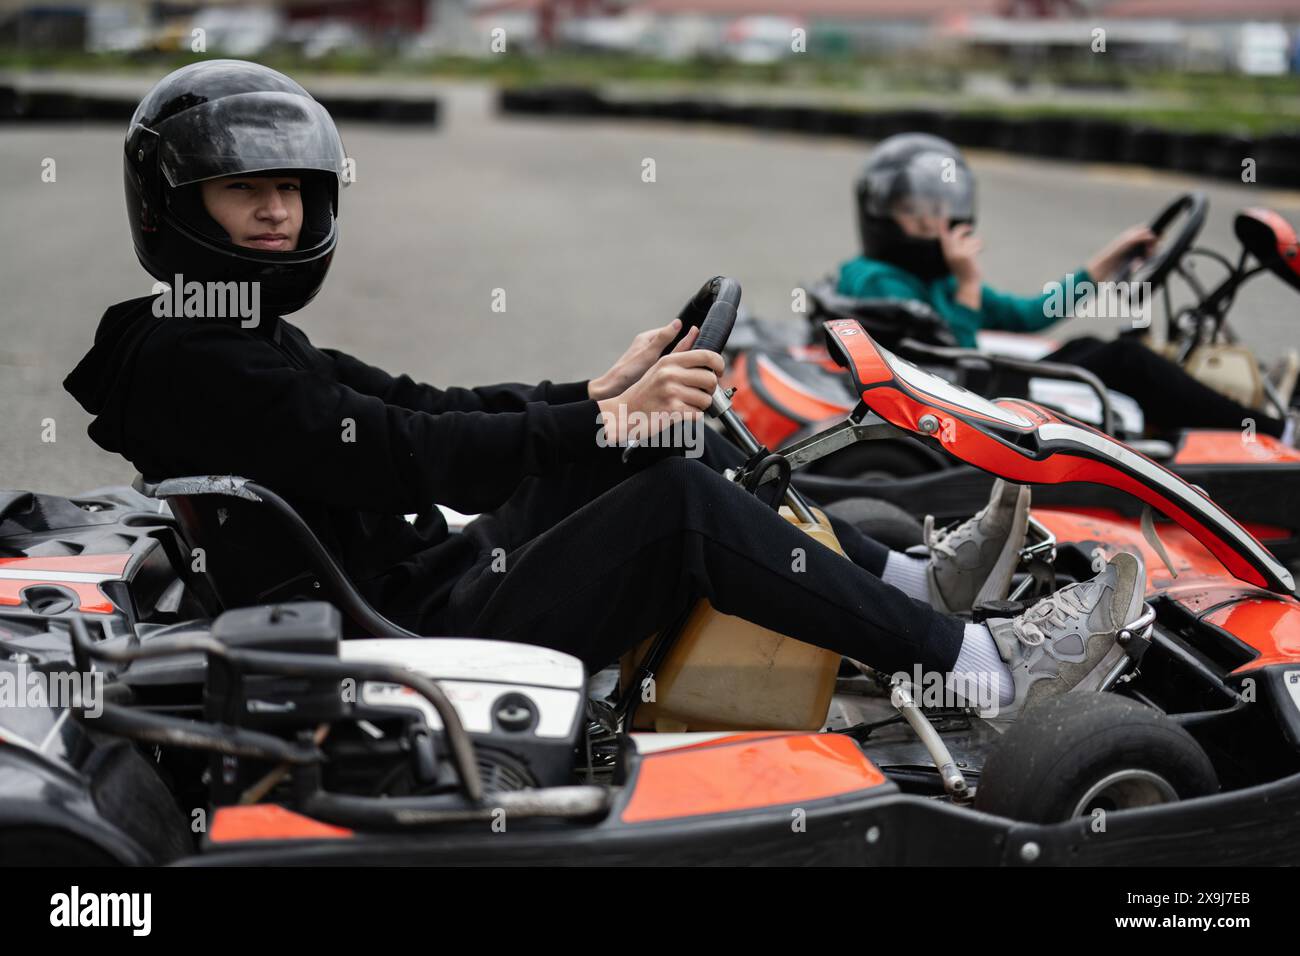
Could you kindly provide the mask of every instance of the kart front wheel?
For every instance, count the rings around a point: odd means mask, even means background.
[[[1206,752],[1185,729],[1170,718],[1149,707],[1111,693],[1073,693],[1054,698],[1027,710],[996,743],[983,766],[974,804],[977,810],[1025,822],[1052,823],[1079,817],[1092,817],[1098,810],[1109,812],[1167,803],[1217,792],[1220,783]]]
[[[898,506],[883,500],[867,498],[848,498],[827,505],[824,510],[829,514],[845,521],[861,532],[893,550],[902,551],[924,542],[923,524]]]

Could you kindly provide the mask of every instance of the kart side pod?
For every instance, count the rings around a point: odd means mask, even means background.
[[[840,655],[771,631],[738,617],[720,613],[706,600],[700,599],[692,609],[682,629],[649,680],[630,691],[636,695],[632,727],[667,732],[726,730],[820,730],[827,716],[840,662]],[[779,513],[824,546],[843,553],[824,513],[814,510],[816,523],[801,523],[789,508],[782,506]],[[640,664],[657,642],[652,636],[621,660],[621,685],[628,689],[637,678]]]
[[[1262,544],[1199,489],[1121,442],[1086,425],[1022,399],[987,400],[896,356],[875,343],[856,320],[833,320],[824,324],[829,354],[850,373],[861,400],[849,417],[857,422],[873,413],[885,422],[959,460],[1013,482],[1048,484],[1075,482],[1097,483],[1130,493],[1181,526],[1215,556],[1234,578],[1287,595],[1295,591],[1292,575]]]

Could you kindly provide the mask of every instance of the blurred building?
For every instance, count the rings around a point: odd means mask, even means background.
[[[11,48],[70,49],[85,49],[87,37],[87,4],[41,4],[21,2],[17,0],[0,0],[0,45]]]
[[[215,0],[192,2],[145,0],[117,0],[45,2],[30,0],[0,0],[0,44],[10,47],[121,50],[176,47],[191,28],[202,26],[224,49],[263,46],[287,39],[292,43],[319,34],[333,36],[333,46],[362,46],[405,38],[431,28],[437,8],[453,0]]]
[[[311,58],[352,51],[399,50],[412,55],[454,53],[487,55],[492,29],[505,28],[514,50],[580,49],[635,53],[672,59],[715,55],[756,62],[788,56],[792,31],[803,29],[810,55],[851,56],[939,49],[1005,58],[1013,63],[1050,62],[1087,55],[1089,37],[1102,27],[1112,58],[1188,68],[1233,69],[1251,73],[1285,73],[1297,59],[1300,0],[208,0],[108,0],[104,2],[0,0],[0,45],[11,48],[116,51],[184,49],[195,26],[205,28],[209,48],[249,56],[271,46],[289,47]]]
[[[1300,0],[483,0],[477,8],[480,18],[514,18],[531,13],[539,40],[551,43],[575,42],[678,56],[724,51],[744,39],[736,25],[763,21],[804,27],[811,52],[867,54],[939,47],[1003,53],[1021,62],[1030,54],[1045,61],[1086,51],[1094,29],[1105,29],[1107,49],[1119,58],[1179,66],[1240,69],[1246,72],[1285,72],[1294,59],[1300,27]],[[625,23],[623,30],[611,27],[610,20]]]

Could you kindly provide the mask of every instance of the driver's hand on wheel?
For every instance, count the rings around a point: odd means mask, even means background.
[[[645,374],[618,395],[598,401],[606,438],[610,444],[624,445],[633,440],[643,441],[677,421],[697,421],[709,406],[725,365],[723,356],[710,350],[693,349],[688,351],[675,351],[656,360]],[[693,342],[695,330],[682,343]]]
[[[644,331],[636,335],[625,352],[606,373],[588,382],[588,396],[598,401],[619,395],[642,377],[677,334],[681,327],[680,319],[675,318],[666,325]],[[699,333],[699,327],[693,327],[675,348],[673,352],[682,352],[690,349]]]
[[[1104,281],[1109,279],[1131,262],[1138,262],[1154,253],[1157,242],[1157,235],[1147,225],[1136,225],[1126,229],[1097,253],[1087,264],[1088,274],[1096,281]]]

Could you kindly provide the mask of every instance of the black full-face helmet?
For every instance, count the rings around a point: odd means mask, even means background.
[[[148,272],[160,281],[173,282],[176,275],[202,282],[257,281],[263,306],[284,314],[303,308],[322,286],[336,246],[339,186],[344,180],[346,158],[339,134],[329,113],[298,84],[277,71],[253,63],[234,60],[210,60],[180,68],[159,81],[136,108],[125,142],[124,171],[127,211],[137,257]],[[302,183],[303,224],[295,251],[269,251],[238,246],[205,210],[200,193],[201,182],[230,175],[297,175]]]
[[[889,137],[873,148],[855,184],[859,227],[864,256],[892,263],[928,282],[949,273],[939,240],[907,236],[895,220],[892,212],[902,203],[918,211],[941,215],[952,225],[975,222],[975,181],[957,146],[946,140],[929,134],[907,133]]]

